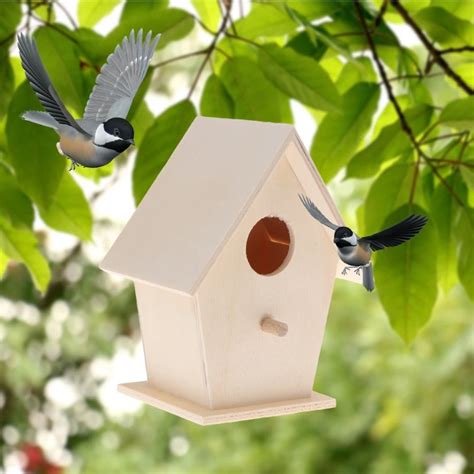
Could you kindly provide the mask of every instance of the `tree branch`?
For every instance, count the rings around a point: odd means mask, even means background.
[[[353,0],[355,8],[365,35],[374,60],[388,95],[390,101],[393,105],[400,121],[402,130],[406,133],[412,143],[418,154],[419,160],[424,159],[433,172],[454,198],[463,208],[464,204],[455,191],[439,172],[431,162],[429,157],[425,153],[416,139],[415,135],[404,114],[396,98],[382,62],[378,55],[375,44],[371,35],[367,24],[364,17],[362,7],[360,3],[361,0]]]
[[[228,0],[228,3],[225,5],[227,9],[224,15],[220,26],[213,39],[211,43],[205,51],[205,56],[200,66],[188,92],[187,99],[190,99],[195,89],[204,69],[210,58],[212,53],[216,47],[217,42],[221,34],[225,31],[228,21],[230,17],[230,11],[232,4],[232,0]]]
[[[430,53],[432,61],[436,62],[445,72],[450,77],[456,82],[456,84],[468,94],[473,96],[474,91],[450,66],[444,59],[442,53],[434,46],[426,35],[421,29],[408,12],[401,4],[399,0],[391,0],[391,4],[405,21],[413,30],[420,40]]]

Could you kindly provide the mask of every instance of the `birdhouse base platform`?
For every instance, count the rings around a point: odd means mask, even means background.
[[[181,398],[160,391],[146,381],[122,384],[118,386],[118,391],[141,401],[147,404],[201,425],[210,425],[268,417],[334,408],[337,402],[334,398],[312,391],[310,398],[288,400],[276,402],[222,409],[210,409]]]

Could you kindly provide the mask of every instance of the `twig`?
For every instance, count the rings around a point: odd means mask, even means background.
[[[417,152],[420,159],[424,159],[437,177],[459,204],[464,208],[464,203],[450,185],[438,171],[435,166],[431,163],[429,158],[425,153],[417,141],[413,131],[410,126],[394,94],[390,81],[389,81],[384,67],[378,55],[375,44],[371,35],[364,17],[362,8],[360,4],[360,0],[353,0],[358,17],[366,36],[366,38],[374,60],[378,69],[389,98],[395,109],[400,121],[402,130],[406,133]]]
[[[68,33],[66,33],[63,29],[59,28],[53,23],[51,23],[33,14],[32,13],[32,17],[44,25],[45,25],[56,31],[64,36],[74,43],[78,45],[78,42],[76,38]]]
[[[397,76],[389,78],[388,79],[389,82],[392,82],[400,80],[410,79],[414,79],[423,80],[423,79],[435,77],[444,75],[444,73],[440,72],[436,73],[428,74],[409,74]],[[379,84],[379,85],[384,84],[382,80]]]
[[[229,19],[232,0],[228,0],[228,5],[226,4],[227,9],[225,14],[223,16],[222,22],[211,43],[205,51],[205,55],[204,59],[201,64],[191,85],[190,89],[187,96],[187,99],[190,99],[195,89],[205,67],[209,60],[211,55],[215,48],[218,40],[220,36],[225,30],[227,23]]]
[[[229,37],[229,38],[245,42],[259,48],[263,47],[258,43],[247,38],[227,32],[225,32],[225,36]]]
[[[457,47],[447,48],[442,50],[438,50],[440,55],[454,53],[468,52],[466,51],[474,52],[474,46],[467,45],[462,47]]]
[[[78,29],[78,25],[68,10],[57,0],[53,0],[53,3],[59,7],[61,9],[68,19],[72,26],[74,30]]]
[[[454,137],[458,137],[462,136],[466,134],[466,131],[461,131],[463,132],[458,132],[441,135],[438,136],[427,140],[422,138],[420,141],[420,145],[426,145],[433,142],[440,140]]]
[[[158,68],[169,64],[177,61],[196,56],[204,54],[208,52],[208,48],[205,48],[200,50],[188,53],[171,58],[155,64],[154,65],[150,65],[150,68]]]
[[[456,73],[444,59],[443,56],[437,48],[433,45],[429,39],[410,15],[406,9],[402,6],[399,0],[391,0],[391,3],[400,15],[413,30],[429,52],[433,61],[437,63],[445,72],[450,77],[455,81],[458,86],[464,90],[467,94],[472,95],[474,94],[474,90]]]
[[[380,25],[382,21],[384,14],[385,14],[389,4],[389,0],[383,0],[383,2],[379,11],[373,23],[371,30],[370,31],[372,35],[375,31]]]

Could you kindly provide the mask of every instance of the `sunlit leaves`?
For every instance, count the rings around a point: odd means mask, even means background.
[[[41,217],[46,224],[52,228],[60,231],[72,234],[83,240],[90,240],[92,228],[92,216],[88,202],[85,197],[82,190],[69,173],[65,173],[51,203],[45,208],[39,205],[39,210]]]
[[[276,122],[290,122],[292,121],[288,98],[272,85],[258,68],[257,65],[248,59],[239,57],[225,62],[221,70],[220,77],[226,89],[231,96],[235,104],[234,117],[243,119],[258,120]]]
[[[435,189],[431,201],[431,210],[430,214],[432,218],[438,233],[438,262],[439,282],[444,291],[448,291],[456,282],[456,265],[457,261],[456,250],[458,246],[458,242],[453,230],[459,209],[458,205],[449,191],[444,184],[440,183]],[[447,183],[453,189],[455,181],[461,178],[457,175],[451,175],[445,179]]]
[[[249,38],[257,38],[262,36],[271,37],[284,35],[295,31],[298,24],[294,22],[285,11],[271,4],[264,4],[254,3],[250,12],[245,18],[236,22],[235,26],[239,35]]]
[[[7,169],[0,165],[0,217],[13,226],[18,227],[31,227],[33,223],[34,215],[33,207],[31,201],[21,189],[18,182],[13,175],[8,172]]]
[[[232,118],[234,113],[234,105],[232,99],[226,90],[219,77],[213,74],[207,80],[201,97],[200,108],[201,113],[203,116],[227,118]]]
[[[342,112],[330,112],[323,119],[318,129],[311,147],[311,155],[321,175],[326,182],[332,179],[341,168],[346,165],[357,149],[370,127],[372,117],[377,107],[380,91],[379,87],[375,84],[359,83],[354,86],[343,96],[342,105]]]
[[[21,18],[21,8],[19,3],[11,1],[12,2],[0,2],[0,119],[4,116],[13,90],[14,79],[12,67],[9,58],[9,46],[14,40],[14,35],[15,29]]]
[[[25,264],[29,271],[32,277],[36,287],[42,291],[45,291],[50,279],[50,271],[47,261],[38,248],[38,241],[33,231],[26,228],[15,228],[0,218],[0,250],[11,259]]]
[[[79,22],[81,26],[92,27],[113,10],[120,2],[120,0],[109,0],[105,1],[101,0],[80,0],[78,4],[78,16]]]
[[[409,138],[397,119],[394,123],[388,125],[383,128],[375,140],[368,146],[356,154],[353,159],[349,162],[347,169],[347,177],[354,177],[363,178],[372,176],[379,170],[382,163],[388,159],[396,157],[412,148],[412,144]],[[418,105],[406,111],[405,116],[412,129],[413,133],[417,135],[423,131],[428,125],[431,119],[432,113],[432,107],[425,105]]]
[[[13,0],[7,1],[9,0],[0,2],[0,44],[8,46],[10,44],[15,40],[13,34],[21,18],[21,7],[19,2]]]
[[[9,55],[8,48],[3,45],[0,49],[0,120],[6,112],[13,90],[14,84],[14,76],[12,67],[9,59]]]
[[[20,115],[29,110],[42,110],[29,84],[25,81],[16,91],[9,106],[6,128],[10,161],[23,190],[37,203],[43,207],[47,208],[53,200],[63,175],[66,165],[65,157],[59,155],[55,146],[58,138],[53,130],[22,120]]]
[[[461,130],[474,130],[474,96],[470,96],[465,98],[459,99],[451,102],[443,109],[439,118],[439,122],[448,126]]]
[[[135,167],[133,171],[133,192],[136,202],[139,203],[154,180],[164,166],[196,115],[196,112],[193,105],[190,101],[186,100],[174,105],[157,117],[147,132],[137,155]]]
[[[194,7],[198,13],[201,20],[205,25],[213,31],[217,30],[221,16],[221,11],[218,0],[191,0]]]
[[[364,233],[369,234],[380,231],[385,220],[397,209],[408,201],[412,185],[414,168],[413,163],[407,164],[397,164],[388,168],[378,176],[371,186],[364,202]]]
[[[437,297],[437,254],[436,235],[433,223],[429,221],[424,229],[416,236],[409,241],[397,247],[385,249],[377,253],[374,271],[376,284],[382,304],[388,315],[392,327],[406,343],[410,343],[429,319]],[[391,215],[385,222],[384,227],[392,225],[413,213],[427,215],[426,211],[420,208],[404,206]]]
[[[416,21],[426,30],[432,39],[444,46],[458,47],[466,45],[474,45],[474,25],[468,21],[460,19],[454,16],[450,11],[440,7],[428,7],[418,12],[415,17]]]
[[[75,43],[57,31],[51,28],[41,27],[35,33],[35,37],[42,60],[58,94],[65,104],[72,106],[78,114],[82,113],[85,106],[86,100],[77,49]]]
[[[155,35],[161,32],[162,36],[157,47],[162,48],[170,42],[175,41],[184,37],[191,31],[194,25],[194,19],[189,13],[183,10],[174,8],[163,9],[161,4],[158,2],[149,8],[145,8],[140,2],[129,2],[129,11],[127,15],[123,15],[122,20],[119,25],[110,32],[107,36],[104,43],[108,51],[112,51],[118,43],[134,29],[136,33],[140,28],[146,33],[151,30]]]
[[[459,278],[464,288],[470,299],[474,301],[474,279],[473,275],[474,263],[474,247],[473,243],[474,227],[474,210],[471,208],[465,208],[460,214],[459,220],[455,228],[455,235],[459,242],[458,259],[458,272]]]
[[[335,86],[324,69],[315,61],[288,48],[281,48],[275,45],[269,45],[259,49],[259,64],[265,75],[272,83],[288,96],[296,99],[306,105],[318,109],[334,111],[339,110],[341,103],[341,99]]]

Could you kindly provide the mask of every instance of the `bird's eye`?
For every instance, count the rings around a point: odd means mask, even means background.
[[[115,135],[113,136],[119,136],[120,134],[120,132],[118,128],[114,128],[113,134]]]

